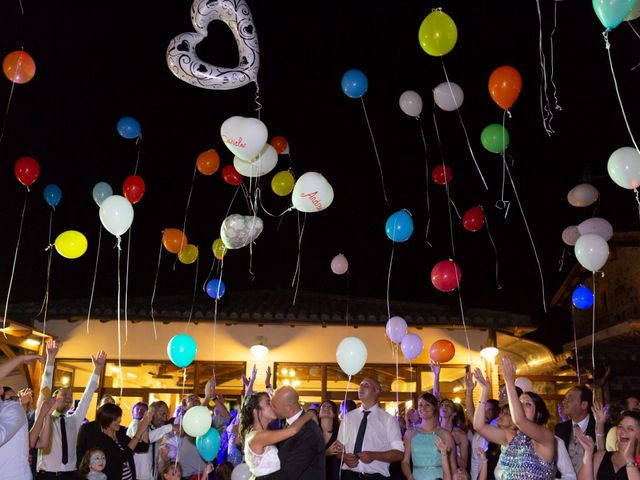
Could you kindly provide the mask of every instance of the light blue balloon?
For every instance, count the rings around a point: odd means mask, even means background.
[[[414,227],[412,218],[410,214],[407,210],[403,209],[391,215],[387,220],[385,228],[387,236],[394,242],[403,242],[409,239],[413,232]]]
[[[574,291],[572,295],[572,302],[575,307],[581,309],[588,309],[592,307],[594,302],[594,296],[591,290],[587,287],[583,285],[579,285]]]
[[[141,135],[141,127],[139,122],[134,118],[129,116],[125,116],[120,119],[117,123],[117,131],[123,138],[128,139],[135,139]]]
[[[56,207],[61,200],[62,194],[60,187],[54,184],[49,184],[44,188],[43,195],[46,203],[52,207]]]
[[[101,206],[103,201],[107,198],[113,195],[113,191],[111,186],[105,182],[98,182],[93,188],[92,194],[94,200],[99,207]]]
[[[637,0],[592,0],[592,5],[597,16],[603,25],[607,30],[611,30],[618,26],[632,10]]]
[[[361,71],[357,69],[350,69],[343,75],[341,83],[342,89],[345,94],[346,95],[351,98],[360,98],[365,94],[368,88],[368,80],[365,74]]]
[[[218,279],[213,279],[206,283],[206,291],[209,296],[214,299],[220,299],[224,295],[225,291],[225,286],[224,282]]]
[[[170,359],[177,367],[184,368],[191,364],[195,358],[197,351],[197,345],[194,339],[190,336],[186,334],[178,334],[170,340],[167,346],[167,352]]]
[[[217,457],[220,446],[220,433],[214,428],[210,428],[205,434],[197,437],[196,440],[196,446],[199,453],[206,462],[210,462]]]

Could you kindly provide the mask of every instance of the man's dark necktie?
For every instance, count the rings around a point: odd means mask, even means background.
[[[367,425],[367,417],[372,412],[368,411],[363,411],[363,417],[359,426],[355,442],[354,449],[353,453],[356,454],[361,453],[362,449],[364,437]]]
[[[67,437],[66,432],[65,419],[64,415],[60,415],[60,420],[61,440],[62,446],[62,464],[65,465],[68,463],[68,448]]]

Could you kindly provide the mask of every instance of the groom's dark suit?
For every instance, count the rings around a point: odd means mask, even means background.
[[[278,445],[278,453],[280,460],[281,468],[278,474],[279,480],[319,480],[325,478],[325,453],[323,436],[319,427],[314,421],[310,420],[305,423],[296,435],[283,442]]]

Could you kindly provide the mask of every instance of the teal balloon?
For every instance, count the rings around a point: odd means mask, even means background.
[[[205,434],[197,437],[196,440],[196,446],[199,453],[206,462],[211,462],[217,457],[220,446],[220,433],[214,428],[210,428]]]
[[[195,358],[197,351],[197,345],[194,339],[190,336],[186,334],[178,334],[170,340],[167,346],[167,352],[170,360],[179,368],[184,368],[191,364]]]
[[[637,0],[592,0],[592,5],[597,16],[600,21],[607,30],[611,30],[618,26],[632,10]]]
[[[412,218],[409,212],[403,209],[391,215],[386,222],[385,229],[387,235],[393,242],[403,242],[409,239],[413,232],[414,226]]]
[[[491,124],[485,127],[481,133],[481,143],[485,149],[492,153],[501,153],[508,147],[510,139],[508,131],[500,124]]]

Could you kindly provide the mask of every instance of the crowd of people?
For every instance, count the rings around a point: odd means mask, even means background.
[[[563,421],[548,429],[550,415],[544,400],[533,391],[522,391],[516,384],[516,369],[507,356],[502,357],[503,386],[498,399],[491,399],[491,385],[478,368],[465,376],[466,412],[461,405],[439,395],[439,365],[433,365],[434,390],[420,394],[414,409],[407,409],[402,416],[393,416],[380,407],[381,386],[375,378],[363,378],[358,389],[359,406],[350,399],[338,404],[330,400],[311,405],[305,412],[295,389],[289,386],[271,389],[269,368],[266,373],[265,391],[254,391],[256,369],[249,378],[243,377],[245,393],[239,412],[227,409],[223,398],[216,394],[215,376],[205,384],[204,399],[195,394],[186,395],[170,419],[166,402],[136,403],[131,410],[133,421],[126,427],[121,424],[123,411],[109,394],[100,400],[94,421],[86,422],[86,415],[107,357],[103,351],[91,357],[94,370],[79,401],[74,407],[70,388],[52,389],[53,371],[59,344],[51,340],[47,345],[39,398],[35,402],[29,388],[17,392],[8,387],[0,387],[0,470],[7,479],[170,480],[230,480],[235,469],[244,468],[252,478],[263,480],[336,480],[341,479],[480,480],[640,480],[640,400],[633,395],[606,407],[594,399],[591,388],[576,384],[566,394],[558,410]],[[212,409],[211,426],[220,433],[220,449],[215,460],[207,463],[200,455],[195,439],[183,431],[181,419],[190,408],[204,404]],[[0,379],[22,363],[40,358],[31,355],[16,357],[0,366]],[[473,391],[480,386],[479,399],[474,402]]]

